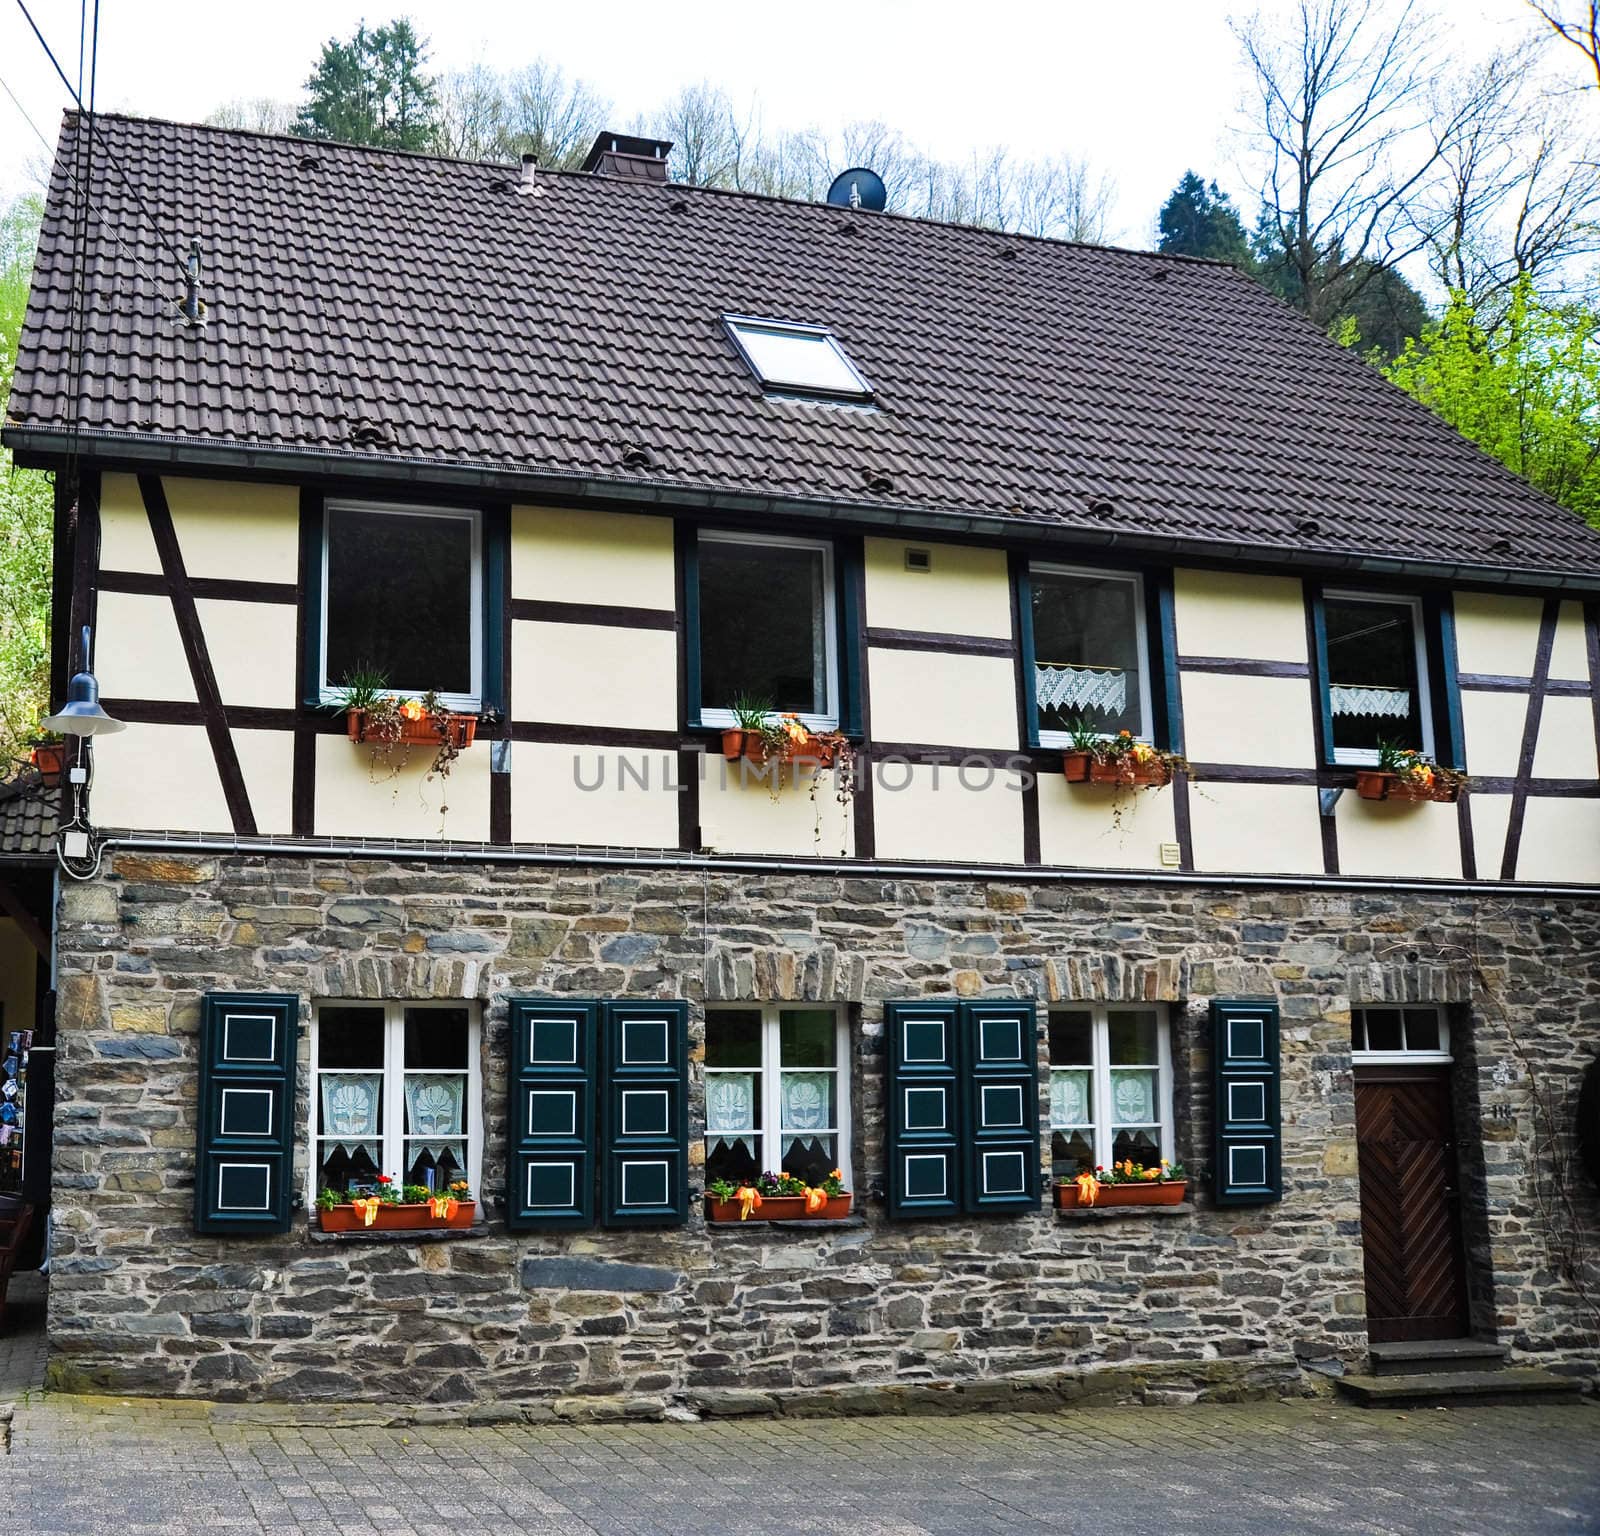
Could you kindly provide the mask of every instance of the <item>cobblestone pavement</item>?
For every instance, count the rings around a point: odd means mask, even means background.
[[[930,1418],[384,1429],[261,1422],[253,1410],[185,1403],[37,1396],[17,1404],[7,1477],[6,1527],[40,1536],[79,1533],[149,1536],[217,1530],[339,1536],[463,1536],[476,1532],[545,1536],[788,1536],[792,1533],[846,1533],[850,1536],[981,1536],[1014,1532],[1138,1536],[1434,1533],[1530,1536],[1600,1531],[1600,1409],[1588,1404],[1386,1414],[1324,1404],[1075,1410],[1052,1414]]]

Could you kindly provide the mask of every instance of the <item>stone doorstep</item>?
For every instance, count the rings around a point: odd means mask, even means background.
[[[1348,1375],[1336,1379],[1336,1388],[1364,1408],[1406,1408],[1450,1403],[1461,1406],[1511,1403],[1576,1401],[1582,1396],[1583,1384],[1579,1379],[1532,1367],[1505,1367],[1486,1371],[1442,1370],[1427,1374],[1403,1375]]]
[[[1301,1373],[1293,1359],[1272,1357],[1244,1364],[1226,1360],[1120,1366],[958,1383],[888,1383],[836,1388],[703,1388],[672,1395],[571,1395],[527,1403],[397,1404],[351,1402],[245,1403],[49,1392],[43,1398],[68,1402],[85,1413],[147,1412],[162,1417],[206,1420],[214,1425],[247,1424],[289,1428],[405,1428],[421,1426],[473,1427],[495,1425],[569,1423],[584,1424],[728,1418],[790,1418],[955,1415],[998,1412],[1049,1412],[1068,1407],[1161,1406],[1299,1399],[1328,1394],[1328,1383]],[[9,1405],[0,1405],[0,1431],[8,1430]]]

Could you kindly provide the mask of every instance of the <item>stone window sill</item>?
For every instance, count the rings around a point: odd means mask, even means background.
[[[744,1222],[704,1222],[705,1229],[710,1233],[751,1237],[779,1233],[787,1235],[819,1235],[839,1231],[861,1230],[869,1224],[862,1215],[853,1214],[845,1218],[833,1220],[776,1220],[754,1219]]]
[[[1167,1218],[1193,1215],[1197,1208],[1193,1202],[1186,1201],[1176,1205],[1129,1205],[1110,1207],[1080,1207],[1055,1210],[1057,1218],[1063,1220],[1111,1220],[1127,1218]]]
[[[313,1221],[307,1224],[307,1231],[310,1241],[318,1244],[367,1243],[406,1243],[452,1241],[481,1239],[493,1235],[487,1223],[480,1221],[466,1229],[368,1230],[341,1232],[325,1232]]]

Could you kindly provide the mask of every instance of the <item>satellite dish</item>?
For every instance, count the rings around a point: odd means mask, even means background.
[[[832,205],[865,209],[871,211],[883,211],[887,201],[887,192],[884,182],[876,173],[866,167],[855,167],[840,173],[830,185],[825,201]]]

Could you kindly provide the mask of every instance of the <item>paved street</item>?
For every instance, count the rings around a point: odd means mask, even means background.
[[[7,1527],[40,1536],[62,1533],[299,1532],[312,1536],[462,1536],[477,1532],[548,1536],[771,1536],[834,1532],[857,1536],[988,1536],[992,1533],[1271,1533],[1506,1533],[1511,1536],[1600,1531],[1600,1409],[1585,1405],[1392,1414],[1325,1406],[1128,1409],[942,1419],[756,1421],[604,1427],[318,1428],[227,1421],[239,1411],[101,1399],[38,1398],[18,1404],[9,1463]]]

